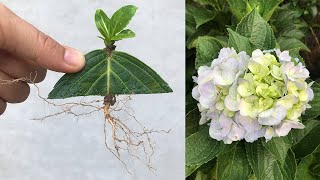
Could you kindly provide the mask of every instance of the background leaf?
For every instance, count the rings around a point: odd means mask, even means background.
[[[172,92],[171,88],[168,85],[156,72],[139,60],[132,56],[122,52],[114,51],[109,56],[105,50],[96,50],[86,55],[86,66],[80,72],[73,74],[65,74],[56,84],[53,89],[49,94],[49,99],[60,99],[78,96],[85,96],[96,95],[105,96],[109,94],[117,95],[122,94],[144,94],[163,93]]]
[[[206,163],[216,157],[220,152],[220,151],[224,149],[226,145],[221,141],[217,141],[213,139],[209,136],[209,128],[207,125],[203,125],[206,127],[203,127],[197,132],[187,137],[186,142],[186,165],[191,166],[201,165]]]
[[[251,172],[251,168],[247,159],[246,154],[245,147],[243,142],[239,142],[233,149],[226,153],[219,155],[217,161],[217,179],[222,180],[247,180]]]
[[[312,168],[314,165],[319,163],[319,159],[320,157],[314,154],[320,152],[320,146],[319,146],[314,153],[309,155],[301,160],[297,168],[296,179],[297,180],[303,179],[304,180],[318,180],[319,178],[319,176],[314,175],[312,172]]]
[[[216,14],[212,11],[200,6],[197,6],[193,4],[192,5],[188,4],[187,3],[186,8],[187,13],[193,17],[196,23],[196,28],[197,28],[203,24],[204,24],[209,21],[214,19],[215,15]]]
[[[216,42],[215,38],[208,36],[201,36],[203,37],[199,37],[197,41],[197,46],[196,51],[197,51],[196,55],[196,59],[195,64],[197,70],[200,66],[208,65],[206,66],[210,66],[214,58],[216,58],[218,55],[219,50],[220,52],[221,46]]]
[[[198,130],[200,117],[200,113],[196,105],[197,104],[190,104],[192,105],[187,105],[186,110],[187,108],[186,121],[186,137],[190,136],[192,134],[197,132]]]
[[[302,50],[310,51],[308,47],[302,42],[299,40],[295,38],[281,37],[282,38],[278,38],[278,43],[280,47],[280,48],[282,51],[286,50],[290,50],[289,51],[297,49]]]
[[[238,33],[243,36],[247,37],[254,46],[258,49],[262,49],[266,50],[275,48],[276,43],[275,42],[275,37],[273,33],[273,31],[269,24],[260,16],[256,9],[253,9],[251,13],[244,17],[238,25],[236,31]]]

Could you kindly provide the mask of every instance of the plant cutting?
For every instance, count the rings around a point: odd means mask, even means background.
[[[169,93],[172,91],[168,84],[151,68],[135,57],[124,52],[118,51],[116,49],[115,43],[121,40],[135,37],[135,33],[126,27],[136,13],[137,7],[131,5],[127,5],[116,11],[110,18],[100,9],[96,11],[95,18],[95,22],[98,29],[101,34],[100,38],[104,41],[105,48],[93,51],[85,55],[86,63],[84,69],[77,73],[73,74],[66,74],[57,82],[52,91],[48,94],[48,99],[62,99],[83,96],[97,96],[97,99],[89,102],[67,103],[57,105],[47,100],[43,99],[53,105],[63,107],[62,111],[37,120],[42,120],[55,116],[63,114],[71,114],[78,117],[87,115],[102,110],[104,114],[105,125],[104,130],[106,147],[127,167],[125,162],[121,158],[120,154],[126,152],[132,157],[142,161],[151,169],[150,161],[154,151],[154,146],[150,138],[150,134],[156,132],[167,132],[165,131],[147,130],[134,116],[132,109],[128,108],[126,103],[131,99],[131,95],[142,94]],[[125,121],[115,115],[119,111],[128,115],[131,120],[137,122],[138,128],[126,126]],[[84,107],[92,109],[87,112],[83,112],[77,113],[74,109],[78,107]],[[113,143],[112,145],[107,144],[107,134],[111,135]],[[145,154],[145,158],[139,157],[141,152]],[[107,132],[109,124],[111,132]],[[141,150],[136,154],[133,152]],[[120,96],[125,95],[125,97]]]
[[[301,36],[295,36],[303,30],[295,29],[295,35],[288,33],[294,31],[290,25],[283,27],[287,20],[283,13],[291,13],[289,3],[278,6],[282,1],[277,0],[259,1],[232,1],[211,3],[207,1],[196,0],[187,2],[187,68],[186,161],[186,179],[244,179],[284,179],[288,180],[313,179],[319,179],[318,168],[320,161],[316,159],[318,157],[320,144],[319,140],[320,90],[319,84],[310,75],[299,52],[310,50],[300,40]],[[289,19],[296,18],[295,23],[302,19],[287,14]]]

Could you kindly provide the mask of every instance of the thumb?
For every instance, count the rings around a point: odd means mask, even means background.
[[[0,12],[2,16],[0,18],[0,48],[9,52],[24,59],[33,61],[44,68],[55,71],[62,72],[71,73],[79,71],[83,68],[85,64],[85,60],[84,55],[80,52],[72,48],[61,45],[50,37],[41,32],[31,25],[20,18],[3,5],[0,2]]]

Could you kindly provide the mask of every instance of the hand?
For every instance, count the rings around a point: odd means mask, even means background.
[[[69,47],[63,46],[58,43],[54,40],[20,18],[2,4],[0,2],[0,115],[4,113],[7,103],[19,103],[24,101],[29,96],[30,88],[26,82],[16,81],[13,83],[6,83],[22,78],[31,78],[36,83],[40,82],[45,79],[47,69],[59,72],[72,73],[79,71],[84,67],[85,61],[83,54],[76,50]]]

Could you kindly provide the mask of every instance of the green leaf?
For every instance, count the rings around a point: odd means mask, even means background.
[[[287,30],[282,33],[281,32],[281,36],[292,38],[301,39],[305,36],[304,32],[298,29],[289,29]]]
[[[284,164],[285,162],[288,151],[291,148],[292,144],[292,139],[290,133],[288,136],[282,137],[277,137],[273,138],[267,142],[263,140],[262,142],[263,146],[273,154],[280,163],[280,164]]]
[[[110,30],[111,22],[109,18],[105,13],[103,10],[99,9],[96,11],[95,18],[95,22],[97,27],[99,31],[103,37],[109,40],[110,36]]]
[[[316,153],[311,154],[301,160],[299,164],[298,164],[296,176],[296,180],[301,180],[299,179],[308,180],[317,180],[320,178],[312,173],[314,173],[312,167],[313,169],[315,164],[319,163],[319,157],[316,157],[318,156],[314,154],[317,153],[319,153],[320,147],[319,149],[320,145],[315,152]]]
[[[253,50],[252,49],[252,45],[248,38],[241,35],[237,33],[229,28],[228,27],[229,37],[229,43],[228,41],[229,47],[233,47],[237,52],[245,51],[247,54],[251,54]]]
[[[247,37],[250,41],[255,47],[255,48],[267,50],[267,49],[271,49],[275,48],[276,44],[275,41],[275,37],[273,33],[273,31],[269,24],[260,16],[256,9],[254,9],[251,13],[244,17],[238,25],[236,31],[238,33],[243,36]]]
[[[197,132],[198,130],[200,117],[200,113],[196,105],[191,104],[193,105],[187,105],[186,109],[191,109],[191,110],[187,112],[186,117],[186,137],[190,136],[192,134]]]
[[[203,37],[199,37],[197,41],[197,46],[196,51],[197,49],[195,65],[197,70],[200,66],[208,65],[206,66],[209,66],[214,59],[215,58],[218,56],[218,53],[221,48],[217,43],[215,39],[215,38],[208,36],[201,36]]]
[[[267,180],[292,180],[295,175],[296,169],[294,154],[293,155],[292,151],[287,151],[290,152],[287,156],[284,164],[282,165],[278,162],[275,156],[264,147],[260,141],[256,141],[252,143],[246,143],[246,147],[247,155],[249,162],[257,179],[260,180],[260,179]]]
[[[310,51],[308,47],[302,42],[299,40],[295,38],[281,37],[278,39],[278,43],[280,47],[280,48],[282,51],[285,50],[289,50],[289,51],[297,49],[303,50]]]
[[[253,9],[256,8],[259,13],[263,18],[265,21],[269,21],[270,18],[275,10],[282,1],[283,0],[228,0],[229,6],[233,14],[235,15],[238,20],[239,21]]]
[[[128,5],[123,7],[122,7],[114,13],[112,17],[111,16],[112,26],[111,33],[111,37],[115,36],[116,34],[120,32],[128,25],[132,18],[135,14],[138,8],[132,5]]]
[[[316,117],[320,116],[320,84],[316,82],[314,82],[314,83],[311,87],[314,93],[314,99],[308,104],[310,104],[312,108],[306,110],[305,114],[303,116],[302,114],[302,119],[305,120],[318,118]]]
[[[308,120],[304,122],[305,128],[303,129],[293,129],[291,132],[292,136],[293,144],[294,145],[300,142],[306,135],[310,133],[310,131],[316,127],[316,126],[320,125],[320,121],[316,120]]]
[[[186,139],[186,165],[191,166],[201,165],[206,163],[213,159],[214,158],[219,154],[221,150],[225,148],[225,144],[221,141],[217,141],[213,139],[209,136],[209,128],[207,125],[203,125],[206,127],[201,128],[198,132],[191,135]]]
[[[187,166],[186,164],[185,169],[186,177],[190,176],[191,174],[197,170],[200,166],[199,165],[193,166]]]
[[[217,163],[217,179],[222,180],[247,180],[251,172],[251,168],[247,159],[244,144],[243,142],[239,142],[232,150],[228,152],[218,156]]]
[[[320,144],[320,125],[318,125],[314,127],[309,132],[309,133],[304,136],[297,144],[293,146],[293,151],[295,152],[297,160],[298,159],[299,159],[307,156],[313,152]]]
[[[196,23],[196,28],[197,28],[202,25],[209,21],[214,19],[215,15],[215,13],[214,12],[203,7],[198,6],[194,5],[187,4],[186,7],[187,14],[190,14],[194,19]]]
[[[135,33],[130,30],[131,29],[127,29],[125,30],[124,30],[119,33],[113,37],[112,36],[111,40],[116,41],[128,38],[132,38],[135,37]]]
[[[114,51],[109,56],[106,50],[96,50],[86,55],[86,66],[80,72],[73,74],[66,74],[59,80],[50,93],[48,99],[60,99],[79,96],[87,96],[94,95],[105,96],[109,94],[117,95],[122,94],[142,94],[165,93],[172,92],[171,88],[168,85],[157,73],[141,61],[130,55],[123,52]]]

